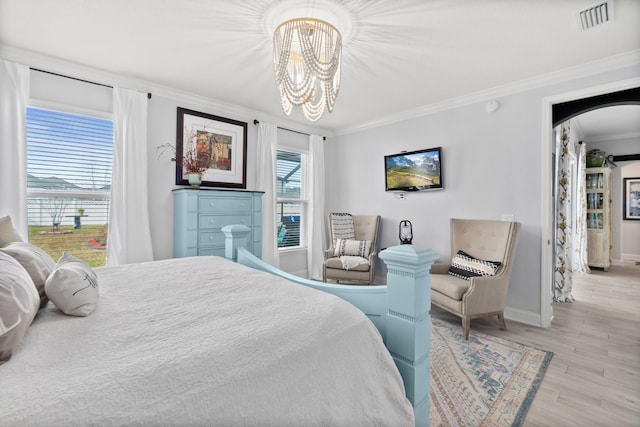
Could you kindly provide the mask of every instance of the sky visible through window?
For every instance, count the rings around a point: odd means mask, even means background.
[[[113,122],[110,120],[37,108],[27,108],[27,124],[28,188],[44,188],[60,190],[103,191],[110,189],[113,148]]]

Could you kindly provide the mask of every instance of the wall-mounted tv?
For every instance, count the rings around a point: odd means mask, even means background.
[[[442,156],[442,147],[436,147],[434,148],[425,149],[409,152],[403,152],[385,156],[385,186],[386,191],[413,191],[443,189]]]

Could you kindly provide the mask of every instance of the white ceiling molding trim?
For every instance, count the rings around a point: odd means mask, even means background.
[[[640,49],[605,58],[585,64],[484,90],[387,116],[352,127],[348,127],[331,130],[321,127],[304,125],[299,122],[263,112],[252,110],[236,105],[155,84],[151,82],[126,76],[113,74],[93,68],[37,53],[22,50],[0,44],[0,57],[36,68],[111,86],[119,86],[155,94],[182,102],[205,106],[242,117],[252,117],[262,121],[268,121],[304,133],[311,133],[330,137],[349,134],[441,112],[447,110],[490,100],[550,85],[640,64]]]
[[[640,49],[625,53],[616,55],[596,61],[523,80],[454,98],[438,103],[427,105],[365,123],[358,126],[335,130],[336,135],[344,135],[382,126],[431,114],[480,102],[485,102],[492,99],[503,97],[563,82],[640,64]]]
[[[328,136],[333,136],[334,132],[324,128],[315,126],[307,126],[295,121],[283,119],[283,117],[249,109],[238,105],[228,103],[157,84],[149,81],[111,73],[82,65],[37,53],[22,50],[0,44],[0,58],[42,70],[109,86],[116,86],[123,87],[168,98],[182,103],[208,107],[216,111],[221,111],[231,116],[246,117],[278,124],[280,126],[304,133]]]

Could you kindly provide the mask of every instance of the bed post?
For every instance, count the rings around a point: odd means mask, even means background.
[[[247,239],[251,229],[244,225],[234,224],[232,225],[227,225],[221,228],[221,230],[225,235],[225,258],[235,261],[237,260],[237,249],[242,247],[243,248],[247,248]]]
[[[430,349],[431,327],[430,309],[431,301],[430,266],[439,256],[432,250],[422,250],[408,244],[387,248],[379,253],[379,257],[387,266],[388,309],[386,323],[386,344],[403,378],[406,394],[414,408],[416,426],[429,426],[430,420],[429,395],[430,391]]]

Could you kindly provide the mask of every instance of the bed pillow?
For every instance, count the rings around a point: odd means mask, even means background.
[[[95,309],[98,299],[98,283],[96,273],[83,261],[65,252],[64,252],[52,273],[50,274],[45,283],[45,291],[50,300],[65,314],[84,317],[89,315]]]
[[[0,217],[0,247],[4,246],[5,244],[13,242],[21,242],[22,238],[18,232],[14,227],[11,220],[11,217],[7,216],[2,216],[4,217]]]
[[[358,256],[366,258],[369,256],[371,249],[371,240],[357,240],[341,239],[337,239],[336,246],[334,250],[334,256]]]
[[[22,340],[38,311],[39,305],[39,297],[33,282],[25,269],[12,257],[0,251],[0,364],[8,361]]]
[[[40,296],[40,307],[43,307],[48,301],[44,288],[45,282],[54,269],[56,265],[55,261],[43,250],[27,242],[13,242],[5,245],[0,250],[16,259],[24,268],[31,278]]]
[[[495,261],[488,261],[475,258],[461,250],[459,250],[454,258],[452,259],[451,266],[448,272],[451,275],[465,280],[469,280],[473,277],[484,276],[494,276],[502,263]]]

